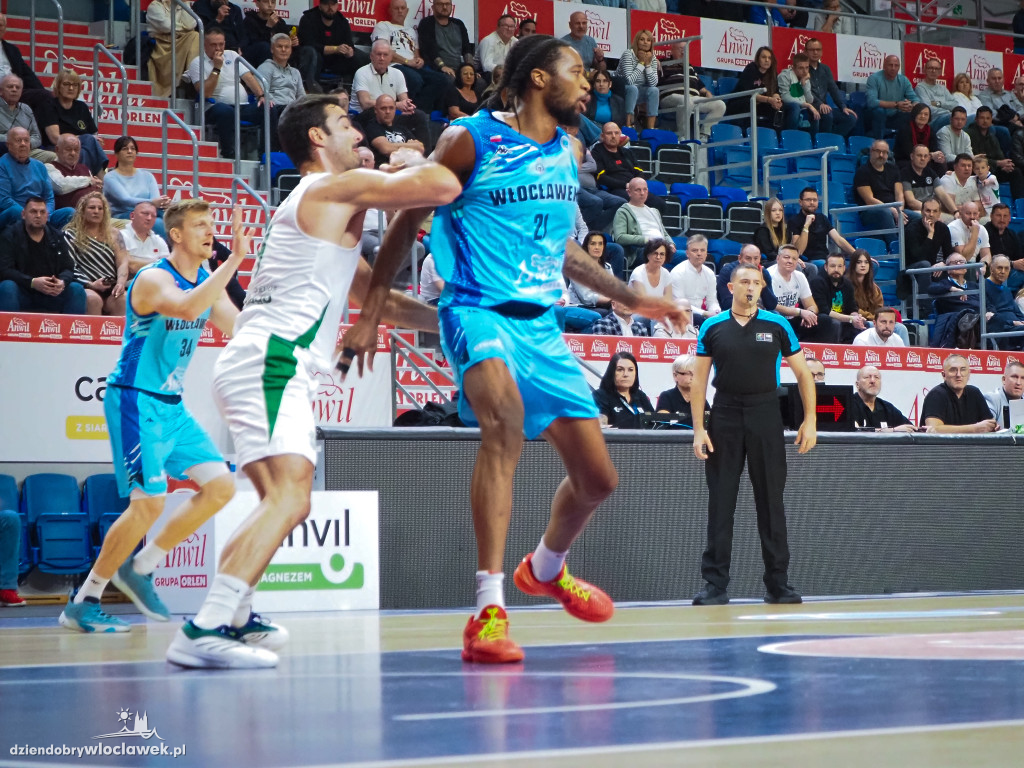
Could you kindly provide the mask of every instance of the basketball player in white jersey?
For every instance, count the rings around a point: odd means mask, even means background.
[[[342,312],[351,291],[355,300],[364,294],[371,274],[359,248],[366,208],[400,209],[451,202],[462,189],[454,173],[408,149],[394,153],[385,172],[363,169],[355,147],[361,137],[332,97],[310,95],[288,106],[278,127],[281,144],[304,178],[275,213],[258,253],[245,304],[236,324],[234,338],[220,357],[214,371],[214,391],[236,447],[236,463],[253,482],[261,502],[226,543],[212,587],[200,611],[177,632],[166,658],[182,666],[206,668],[273,667],[286,637],[284,629],[266,622],[266,632],[241,635],[238,630],[249,618],[253,593],[268,563],[288,534],[309,515],[315,459],[315,426],[312,414],[313,371],[331,371]],[[394,291],[383,319],[401,327],[437,331],[436,310]]]

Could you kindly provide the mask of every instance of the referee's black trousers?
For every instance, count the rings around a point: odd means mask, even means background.
[[[765,566],[764,583],[770,592],[787,584],[789,555],[784,504],[784,492],[787,470],[782,419],[777,394],[773,391],[763,395],[729,395],[719,392],[715,397],[710,418],[709,433],[714,449],[707,458],[705,468],[709,495],[706,549],[702,558],[702,575],[705,581],[725,590],[729,583],[735,509],[741,475],[745,459],[753,489],[762,554]]]

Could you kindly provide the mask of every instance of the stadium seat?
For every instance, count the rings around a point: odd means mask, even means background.
[[[656,151],[654,176],[661,181],[670,186],[676,183],[687,183],[693,180],[695,171],[694,164],[694,151],[697,145],[696,143],[688,142],[683,144],[673,145],[661,144]]]
[[[758,148],[758,156],[759,160],[779,149],[778,136],[775,130],[771,128],[757,127],[756,133]]]
[[[666,196],[668,193],[668,189],[664,183],[656,179],[648,179],[648,189],[649,193],[662,197]]]
[[[627,126],[621,126],[621,133],[629,139],[631,143],[635,143],[639,140],[639,136],[634,128]]]
[[[813,149],[812,138],[809,132],[799,130],[786,129],[782,131],[779,143],[779,150],[785,152],[790,152],[808,150]]]
[[[76,479],[69,475],[43,473],[27,476],[22,485],[21,506],[28,523],[32,528],[38,549],[38,566],[41,571],[59,574],[79,573],[88,570],[92,562],[93,554],[87,514],[81,513],[81,501]]]
[[[721,165],[727,162],[726,154],[729,149],[746,145],[742,131],[739,126],[729,123],[718,122],[711,127],[710,141],[712,145],[724,142],[736,142],[719,148],[712,147],[709,151],[708,165]]]
[[[750,187],[752,183],[751,166],[751,151],[749,147],[742,147],[738,148],[725,148],[725,164],[739,164],[735,167],[725,170],[723,177],[719,180],[719,184],[740,187]]]
[[[859,156],[864,149],[869,149],[875,139],[869,136],[849,136],[848,141],[849,153],[855,157]]]
[[[673,183],[670,188],[671,194],[679,198],[681,203],[685,206],[688,201],[692,199],[702,199],[710,197],[708,191],[703,185],[688,183]]]
[[[846,138],[838,134],[825,132],[819,132],[815,138],[814,146],[817,148],[832,146],[838,146],[838,153],[847,153],[847,142]]]
[[[19,511],[19,498],[17,484],[16,480],[12,476],[4,474],[0,474],[0,509],[7,509],[15,511]]]
[[[851,243],[856,248],[865,249],[872,257],[888,256],[888,247],[885,241],[880,239],[869,237],[855,238]]]
[[[751,243],[753,234],[763,224],[763,202],[752,200],[747,202],[738,202],[730,203],[726,209],[726,237],[741,244]]]
[[[686,236],[702,234],[710,239],[724,238],[726,229],[723,208],[721,202],[715,198],[706,198],[702,199],[690,199],[685,206]]]
[[[1012,205],[1015,201],[1013,199],[1009,183],[1004,182],[999,184],[999,196],[1000,202]]]
[[[827,185],[829,200],[829,213],[838,206],[840,207],[849,204],[848,194],[852,189],[852,185],[844,185],[842,182],[834,180],[828,180]],[[822,190],[819,184],[819,192]]]
[[[1013,208],[1013,218],[1024,219],[1024,198],[1014,199]]]
[[[857,166],[857,159],[854,155],[842,154],[829,154],[829,164],[830,180],[838,182],[849,188],[853,186],[853,181]]]
[[[734,202],[747,202],[748,198],[746,194],[743,190],[727,186],[714,186],[711,190],[711,196],[720,199],[725,207]]]
[[[128,506],[129,499],[119,497],[115,474],[98,474],[87,477],[84,483],[82,501],[82,510],[87,516],[95,542],[99,545],[102,541],[103,536],[112,524]]]
[[[742,247],[742,244],[733,240],[719,238],[709,240],[708,245],[708,252],[715,262],[716,267],[720,266],[723,261],[726,257],[734,257],[738,255]]]
[[[852,235],[864,229],[860,220],[860,216],[858,211],[847,211],[833,205],[830,213],[834,220],[838,230],[845,238],[850,239]]]
[[[1020,218],[1012,218],[1009,227],[1019,238],[1024,237],[1024,217]]]
[[[718,78],[714,92],[717,95],[726,95],[734,92],[739,78],[735,76],[722,76]]]
[[[652,161],[652,151],[651,147],[643,144],[632,144],[629,148],[633,154],[639,168],[646,174],[652,174],[654,171],[654,165]]]
[[[680,200],[673,196],[666,196],[666,205],[665,210],[662,214],[662,221],[670,235],[682,232],[684,225],[683,209]]]
[[[781,183],[781,199],[784,204],[786,215],[789,216],[794,215],[799,212],[799,201],[800,192],[809,185],[806,180],[800,179],[783,179]]]
[[[16,480],[13,476],[2,474],[0,478],[0,510],[19,511],[19,494]],[[24,515],[20,513],[21,521],[21,541],[19,547],[19,574],[24,574],[31,568],[34,563],[33,553],[29,543],[29,534],[27,522]]]
[[[649,128],[642,131],[640,138],[650,146],[652,152],[656,153],[658,148],[663,144],[672,145],[678,144],[678,137],[675,132],[661,129],[651,129]]]
[[[713,94],[715,91],[715,85],[713,80],[710,75],[705,74],[701,74],[697,76],[701,82],[703,87]]]

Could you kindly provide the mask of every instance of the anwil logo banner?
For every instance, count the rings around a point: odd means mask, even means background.
[[[839,82],[863,82],[876,72],[882,70],[885,57],[889,55],[901,56],[901,46],[899,41],[879,38],[868,38],[850,35],[837,35],[837,70],[834,74]]]
[[[753,61],[756,50],[760,47],[770,45],[768,26],[740,23],[734,23],[704,18],[702,21],[701,62],[704,67],[728,70],[741,70]]]

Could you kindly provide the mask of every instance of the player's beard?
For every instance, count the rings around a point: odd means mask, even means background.
[[[547,110],[559,124],[574,127],[580,125],[580,114],[577,108],[578,102],[572,102],[568,104],[563,103],[559,100],[565,97],[563,93],[553,93],[549,91],[545,95],[544,103]]]

